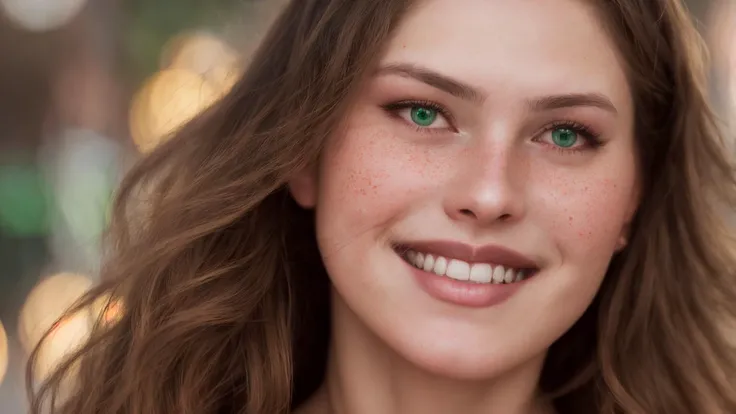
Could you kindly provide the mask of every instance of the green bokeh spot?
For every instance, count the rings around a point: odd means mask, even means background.
[[[31,166],[9,165],[0,167],[0,230],[14,236],[27,237],[47,234],[50,226],[49,211],[51,192],[49,187],[38,170]]]

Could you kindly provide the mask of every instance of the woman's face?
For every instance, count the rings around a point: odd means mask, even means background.
[[[303,207],[316,208],[318,242],[334,288],[336,320],[357,326],[407,360],[432,372],[459,378],[485,378],[542,360],[548,347],[574,324],[591,302],[602,281],[612,255],[624,245],[627,225],[635,210],[638,198],[631,94],[619,58],[590,5],[578,0],[471,0],[426,0],[405,19],[348,115],[341,130],[328,145],[318,172],[307,173],[291,182],[292,195]]]

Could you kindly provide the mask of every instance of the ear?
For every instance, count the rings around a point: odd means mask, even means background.
[[[632,193],[631,199],[627,208],[624,225],[622,227],[616,246],[616,252],[622,251],[627,245],[630,237],[631,225],[641,201],[641,192],[638,185]]]
[[[293,198],[302,208],[311,209],[316,206],[318,191],[317,169],[313,166],[308,166],[295,174],[288,182],[288,186],[290,193]]]
[[[624,250],[628,243],[628,240],[626,236],[622,235],[621,235],[616,243],[615,252],[618,253]]]

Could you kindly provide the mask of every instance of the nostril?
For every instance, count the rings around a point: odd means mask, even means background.
[[[461,209],[457,211],[463,216],[466,217],[473,219],[479,219],[478,215],[472,210],[470,209]],[[513,215],[505,213],[495,218],[498,221],[507,221],[511,219]]]
[[[468,209],[461,209],[460,212],[462,215],[473,218],[477,218],[477,217],[474,212]]]

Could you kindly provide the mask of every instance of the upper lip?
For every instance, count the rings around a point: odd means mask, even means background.
[[[533,260],[520,253],[502,246],[489,244],[480,246],[476,246],[454,241],[433,240],[431,241],[419,241],[400,243],[400,246],[403,248],[445,257],[445,258],[456,259],[471,263],[488,263],[500,265],[516,269],[538,269],[538,264]]]

